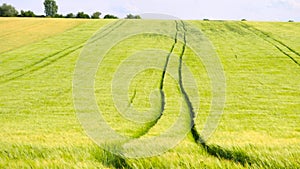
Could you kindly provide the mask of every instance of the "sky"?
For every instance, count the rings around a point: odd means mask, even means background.
[[[81,11],[90,14],[99,10],[102,14],[102,18],[106,14],[113,14],[123,19],[128,13],[135,14],[153,13],[170,15],[182,19],[204,19],[237,20],[245,19],[249,20],[266,21],[287,21],[289,20],[300,21],[300,0],[86,0],[82,1],[76,0],[56,0],[59,8],[57,12],[61,14],[74,13]],[[18,10],[31,10],[37,14],[44,14],[43,0],[0,0],[1,4],[5,3],[13,5]]]

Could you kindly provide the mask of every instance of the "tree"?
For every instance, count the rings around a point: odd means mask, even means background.
[[[55,0],[45,0],[44,2],[45,12],[46,16],[54,17],[57,13],[58,9],[58,7]]]
[[[104,19],[118,19],[118,17],[113,15],[108,14],[104,16]]]
[[[24,17],[35,17],[35,16],[34,12],[30,11],[31,10],[25,11],[21,10],[21,15],[19,16]]]
[[[136,15],[128,14],[125,19],[140,19],[142,18],[138,15]]]
[[[88,19],[91,17],[89,15],[84,13],[85,12],[78,12],[76,16],[76,18],[81,18]]]
[[[9,5],[5,4],[7,3],[3,3],[1,7],[0,5],[0,16],[5,17],[13,17],[18,15],[18,12],[13,6]]]
[[[96,12],[92,14],[91,18],[94,19],[99,19],[101,14],[101,12]]]

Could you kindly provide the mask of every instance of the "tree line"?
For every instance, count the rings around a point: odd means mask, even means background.
[[[58,9],[58,5],[57,5],[55,0],[45,0],[44,3],[44,9],[45,15],[36,15],[33,11],[29,10],[26,11],[22,10],[20,12],[16,10],[16,8],[11,5],[4,3],[0,6],[0,17],[43,17],[62,18],[75,18],[94,19],[100,19],[100,17],[102,13],[98,11],[97,11],[90,15],[85,13],[81,11],[77,12],[77,14],[71,13],[65,15],[59,14],[57,13]],[[140,15],[136,15],[128,14],[125,19],[141,19]],[[118,17],[114,15],[108,14],[107,14],[102,18],[107,19],[118,19]]]

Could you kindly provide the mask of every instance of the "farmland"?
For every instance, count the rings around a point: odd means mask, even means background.
[[[300,142],[300,23],[266,22],[210,21],[185,21],[181,22],[169,21],[80,20],[72,19],[34,19],[0,18],[0,150],[0,168],[147,168],[243,168],[247,167],[284,168],[300,168]],[[199,92],[199,108],[194,107],[198,117],[194,121],[196,130],[200,133],[210,112],[212,96],[211,79],[207,73],[207,68],[191,47],[185,44],[184,32],[189,26],[202,31],[212,44],[222,64],[226,81],[226,101],[223,113],[216,130],[205,145],[198,144],[192,131],[174,148],[161,155],[148,158],[135,159],[123,158],[110,153],[98,147],[86,134],[77,117],[73,100],[73,77],[77,62],[86,50],[84,46],[92,36],[100,42],[116,32],[127,32],[126,24],[154,25],[162,29],[167,27],[171,33],[171,37],[150,33],[136,34],[114,44],[102,59],[96,72],[94,87],[96,102],[108,125],[118,133],[135,138],[156,136],[171,127],[177,119],[180,106],[184,106],[188,99],[182,99],[184,85],[178,85],[179,80],[168,74],[162,77],[162,70],[148,69],[135,75],[128,89],[128,96],[132,105],[139,111],[146,111],[152,106],[149,101],[149,94],[156,89],[163,89],[166,102],[163,115],[155,123],[137,124],[129,122],[119,115],[114,102],[113,87],[114,74],[127,57],[132,56],[138,52],[143,51],[139,56],[145,57],[153,53],[153,49],[159,49],[167,52],[161,54],[165,58],[171,50],[169,64],[165,70],[177,69],[181,60],[193,75],[198,91],[187,90],[186,94],[190,96],[194,92]],[[164,58],[158,65],[162,68],[166,65]],[[135,71],[125,66],[127,74]],[[191,113],[183,118],[190,119]],[[191,38],[187,37],[187,44]]]

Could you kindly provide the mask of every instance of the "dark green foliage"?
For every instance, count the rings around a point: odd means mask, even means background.
[[[241,21],[248,21],[245,19],[241,19]]]
[[[76,16],[76,18],[81,18],[88,19],[91,17],[89,15],[84,13],[85,12],[78,12]]]
[[[113,15],[108,14],[104,16],[104,19],[118,19],[118,17]]]
[[[101,14],[101,12],[96,12],[92,14],[91,18],[94,19],[99,19]]]
[[[254,159],[248,155],[247,154],[247,153],[243,151],[238,148],[235,148],[232,150],[220,147],[221,146],[215,145],[209,145],[211,146],[205,145],[204,147],[207,152],[207,153],[211,155],[219,158],[220,159],[224,159],[234,161],[234,162],[242,164],[243,166],[248,165],[250,165],[254,163],[255,159]]]
[[[294,22],[294,20],[290,20],[287,22]]]
[[[45,12],[46,16],[50,17],[54,17],[57,13],[58,9],[58,7],[55,0],[45,0],[44,2]]]
[[[72,13],[70,13],[66,15],[65,18],[75,18],[75,15]]]
[[[5,17],[14,17],[18,15],[18,11],[12,6],[5,3],[3,3],[1,7],[0,5],[0,16]]]
[[[25,11],[21,10],[21,15],[19,16],[24,17],[35,17],[35,16],[34,12],[29,10],[27,11]]]
[[[138,15],[136,15],[128,14],[125,19],[140,19],[142,18]]]
[[[61,14],[55,14],[55,16],[53,17],[58,18],[63,18],[65,17]]]
[[[209,19],[203,19],[203,21],[209,21]]]

